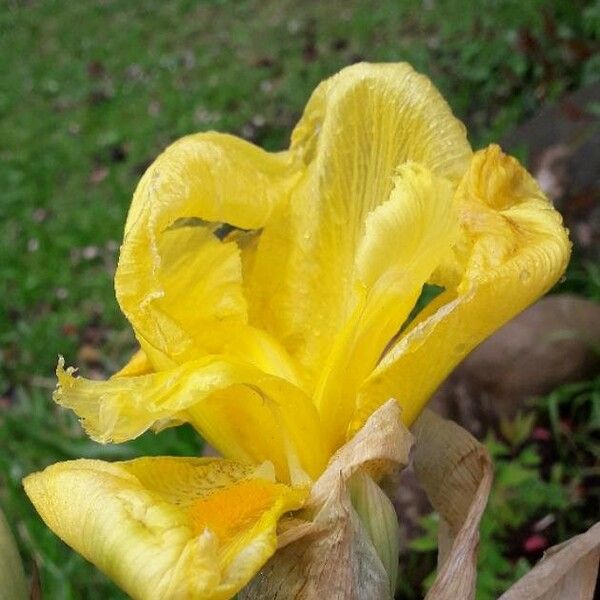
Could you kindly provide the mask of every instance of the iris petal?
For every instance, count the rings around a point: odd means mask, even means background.
[[[113,375],[113,377],[127,377],[143,375],[153,372],[153,367],[144,351],[139,348],[130,359],[118,372]]]
[[[413,162],[399,169],[390,198],[367,215],[365,231],[358,247],[355,266],[356,286],[363,290],[364,299],[356,312],[356,318],[346,327],[351,331],[331,354],[331,361],[318,389],[317,404],[327,436],[334,448],[343,442],[348,424],[354,410],[357,390],[376,365],[386,347],[410,314],[425,284],[451,247],[457,233],[457,224],[452,203],[453,187],[449,181]]]
[[[45,521],[59,536],[107,573],[134,598],[227,598],[243,587],[276,549],[275,523],[283,512],[297,509],[333,454],[329,471],[339,479],[334,462],[350,447],[342,445],[391,397],[402,406],[402,420],[410,425],[438,385],[472,348],[546,291],[561,276],[569,257],[569,242],[560,218],[526,170],[494,146],[473,155],[464,128],[429,81],[404,64],[351,66],[321,84],[311,96],[288,151],[273,155],[234,137],[209,132],[184,138],[166,150],[144,175],[133,197],[115,281],[116,294],[142,349],[108,382],[76,377],[59,362],[56,402],[74,410],[93,440],[121,442],[175,423],[188,422],[229,460],[156,458],[112,464],[86,460],[61,463],[25,479],[26,490]],[[445,290],[410,323],[406,322],[426,282]],[[404,327],[397,342],[387,351],[391,339]]]
[[[293,132],[291,150],[302,174],[288,201],[277,206],[260,239],[249,289],[250,321],[273,333],[310,373],[314,381],[331,348],[333,338],[341,331],[355,308],[353,277],[354,258],[370,212],[389,198],[397,167],[408,161],[417,162],[456,183],[466,169],[471,153],[464,127],[452,114],[448,106],[429,80],[405,64],[373,65],[361,64],[349,67],[322,83],[311,96],[302,118]]]
[[[209,356],[172,369],[135,377],[119,377],[104,381],[95,381],[73,376],[73,369],[64,370],[61,363],[56,371],[60,382],[54,397],[58,403],[72,409],[80,417],[88,435],[99,442],[122,442],[136,437],[151,427],[159,429],[170,421],[192,423],[207,440],[228,458],[254,462],[273,461],[280,481],[290,481],[297,485],[305,485],[320,473],[326,461],[320,431],[319,417],[309,398],[298,388],[283,379],[269,375],[251,365],[223,357]]]
[[[204,598],[214,600],[229,598],[242,588],[276,549],[276,524],[282,513],[301,507],[304,493],[274,482],[272,469],[267,465],[255,468],[225,460],[160,457],[113,463],[91,460],[80,460],[58,463],[26,478],[24,483],[27,494],[46,523],[58,536],[106,573],[133,598],[143,600],[158,598]]]
[[[445,287],[445,291],[419,315],[362,386],[353,428],[357,428],[374,409],[391,396],[403,406],[403,418],[408,425],[416,418],[435,389],[459,362],[478,344],[551,288],[564,272],[570,255],[570,243],[560,215],[556,212],[535,181],[515,159],[506,155],[495,145],[476,154],[458,189],[455,200],[462,235],[434,277],[434,282]]]
[[[203,342],[209,338],[211,324],[226,322],[247,323],[247,312],[242,290],[242,264],[239,248],[235,241],[222,241],[215,235],[218,224],[224,222],[247,230],[263,227],[276,205],[284,200],[293,181],[288,154],[270,154],[236,137],[214,133],[206,133],[185,137],[168,148],[146,172],[136,190],[129,213],[115,281],[117,297],[142,346],[155,368],[168,368],[189,358],[190,353],[198,357],[205,353]]]

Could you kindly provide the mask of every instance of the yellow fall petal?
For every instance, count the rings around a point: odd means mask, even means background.
[[[113,463],[91,460],[78,460],[55,464],[44,471],[30,475],[24,481],[25,490],[47,525],[62,539],[103,571],[135,600],[151,600],[156,598],[217,600],[229,598],[243,587],[276,550],[276,523],[283,513],[300,508],[304,500],[304,493],[274,482],[272,469],[266,464],[257,468],[219,459],[204,459],[161,457]]]
[[[357,310],[357,317],[347,325],[352,332],[331,355],[331,364],[324,369],[324,377],[317,391],[317,402],[326,436],[334,448],[343,443],[347,427],[355,407],[357,389],[376,365],[384,350],[411,312],[421,292],[422,287],[451,248],[457,233],[457,223],[452,204],[453,187],[447,179],[437,176],[419,164],[409,163],[399,169],[390,198],[367,215],[364,235],[359,243],[355,264],[356,285],[364,290],[364,300]]]
[[[292,482],[296,485],[305,485],[320,473],[326,461],[317,412],[309,398],[286,380],[271,376],[250,365],[221,357],[207,357],[196,361],[190,361],[176,368],[135,377],[120,377],[101,382],[73,376],[73,369],[64,370],[62,360],[57,370],[59,384],[54,397],[58,403],[73,410],[79,416],[88,435],[99,442],[122,442],[136,437],[151,427],[159,429],[170,421],[191,422],[208,442],[229,458],[257,463],[268,460],[274,463],[279,480]]]
[[[290,158],[284,153],[272,155],[236,137],[214,133],[206,133],[185,137],[168,148],[146,172],[136,190],[129,213],[115,281],[117,297],[123,311],[132,324],[141,345],[156,368],[168,368],[189,358],[190,351],[198,357],[204,353],[203,340],[210,339],[209,330],[212,323],[247,322],[246,306],[242,291],[242,267],[238,245],[233,241],[221,241],[214,235],[220,221],[245,229],[262,228],[276,205],[284,200],[293,181],[290,175]]]
[[[274,334],[311,374],[314,381],[331,348],[333,338],[340,332],[356,307],[352,273],[355,254],[365,230],[367,215],[390,197],[397,167],[408,161],[417,162],[456,183],[466,169],[471,153],[463,125],[453,117],[449,107],[428,79],[412,70],[407,64],[361,64],[349,67],[320,84],[309,100],[302,118],[294,131],[290,150],[302,174],[288,201],[277,206],[260,238],[249,287],[250,321]]]
[[[564,272],[570,255],[570,243],[560,215],[544,195],[535,181],[515,159],[506,155],[495,145],[476,153],[457,191],[455,202],[462,234],[452,253],[438,271],[434,280],[447,289],[423,310],[362,386],[352,430],[356,429],[374,409],[391,396],[396,398],[403,408],[403,418],[408,425],[414,420],[437,387],[456,365],[479,343],[551,288]]]

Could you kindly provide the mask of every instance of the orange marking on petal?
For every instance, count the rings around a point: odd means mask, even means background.
[[[262,480],[245,480],[208,494],[195,502],[190,509],[190,515],[195,533],[198,534],[208,528],[221,540],[227,540],[256,524],[264,513],[271,508],[279,495],[281,486]]]

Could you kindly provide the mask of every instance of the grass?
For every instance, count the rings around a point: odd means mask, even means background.
[[[359,2],[225,1],[110,1],[7,0],[0,7],[0,226],[0,444],[0,502],[18,538],[28,568],[37,563],[47,598],[124,598],[114,586],[61,543],[41,523],[21,491],[21,476],[59,460],[75,457],[123,458],[141,454],[195,454],[202,444],[188,428],[143,437],[128,445],[100,447],[84,438],[75,419],[52,405],[53,371],[58,353],[90,375],[102,376],[115,370],[133,348],[133,339],[114,299],[112,278],[126,212],[134,186],[147,164],[172,140],[191,131],[214,129],[237,133],[271,149],[282,148],[310,92],[320,79],[357,60],[384,61],[406,60],[433,78],[458,115],[468,123],[475,147],[496,138],[534,112],[541,103],[600,77],[600,60],[593,50],[600,36],[600,8],[592,1],[403,1]],[[598,271],[577,262],[563,286],[599,299]]]

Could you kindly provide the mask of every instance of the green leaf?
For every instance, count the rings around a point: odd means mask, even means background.
[[[28,600],[28,595],[23,566],[21,560],[17,547],[3,512],[0,509],[0,600]]]

